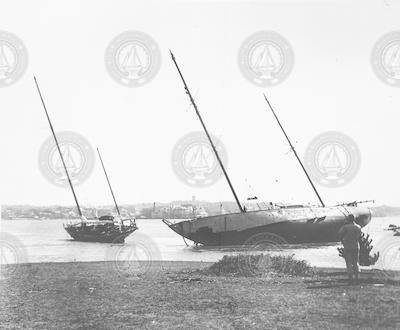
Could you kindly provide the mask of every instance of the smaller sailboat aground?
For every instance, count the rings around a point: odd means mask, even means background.
[[[123,243],[126,237],[138,229],[134,219],[125,219],[108,215],[100,217],[97,219],[87,219],[82,216],[81,221],[65,223],[64,228],[73,239],[78,241],[91,242],[114,243]]]
[[[122,217],[112,189],[102,158],[98,149],[97,148],[98,153],[110,191],[114,201],[118,216],[108,215],[93,219],[88,219],[83,215],[73,186],[55,133],[49,116],[40,90],[36,78],[34,78],[37,89],[48,120],[63,166],[73,195],[80,219],[64,224],[64,228],[74,240],[89,242],[114,243],[123,243],[126,237],[138,229],[134,218],[124,218]]]
[[[99,149],[97,149],[98,155],[102,165],[114,203],[118,216],[106,215],[93,219],[87,219],[81,216],[82,221],[64,223],[64,228],[72,238],[79,241],[113,243],[123,243],[126,237],[138,229],[134,218],[124,218],[122,217],[111,186]]]

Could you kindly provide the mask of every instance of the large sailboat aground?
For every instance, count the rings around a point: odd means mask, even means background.
[[[326,206],[313,183],[270,103],[265,95],[263,95],[270,109],[286,138],[291,150],[295,156],[306,176],[319,201],[320,206],[286,205],[273,205],[266,210],[248,211],[242,207],[227,173],[202,118],[174,56],[171,51],[171,56],[182,81],[186,92],[211,146],[237,204],[239,212],[196,218],[176,223],[166,219],[162,221],[178,234],[197,243],[210,246],[233,245],[248,245],[249,242],[254,243],[254,238],[258,237],[262,240],[266,237],[276,243],[326,243],[339,241],[338,231],[346,222],[347,218],[352,217],[362,227],[366,226],[371,220],[371,211],[366,207],[358,207],[359,201],[332,206]]]
[[[210,246],[231,245],[244,245],[252,236],[262,233],[272,233],[271,237],[282,238],[281,243],[295,244],[302,243],[321,243],[336,242],[340,240],[337,234],[339,230],[344,224],[347,216],[351,213],[355,218],[356,223],[363,227],[371,221],[371,213],[368,208],[345,206],[340,207],[336,206],[332,207],[304,206],[278,206],[269,210],[250,211],[198,218],[174,223],[168,220],[162,220],[174,231],[184,237],[197,243]]]

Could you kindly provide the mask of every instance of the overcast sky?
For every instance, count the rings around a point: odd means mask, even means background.
[[[224,178],[214,184],[203,188],[187,185],[174,173],[171,160],[174,146],[185,134],[202,129],[169,56],[169,49],[173,50],[190,87],[209,130],[222,141],[226,149],[230,177],[240,199],[256,195],[265,201],[316,202],[315,196],[264,101],[261,93],[266,93],[302,158],[310,141],[319,134],[332,130],[342,132],[353,139],[361,153],[361,167],[352,181],[340,187],[317,186],[326,204],[352,200],[376,199],[378,203],[400,205],[400,168],[399,137],[400,88],[391,86],[377,77],[371,66],[371,53],[375,43],[386,33],[400,29],[400,2],[395,0],[379,1],[301,1],[142,1],[3,1],[0,17],[0,30],[12,32],[22,40],[27,49],[29,60],[26,72],[16,83],[0,89],[1,109],[1,187],[3,204],[58,204],[71,205],[73,201],[70,191],[52,184],[43,176],[38,163],[40,149],[50,132],[33,80],[33,75],[37,76],[56,131],[74,131],[84,136],[94,148],[100,147],[119,203],[132,203],[196,198],[213,201],[234,200]],[[141,31],[152,37],[160,49],[161,67],[153,79],[139,87],[127,87],[115,81],[106,69],[105,52],[112,39],[127,30]],[[276,31],[287,40],[293,50],[294,58],[293,68],[285,80],[274,86],[257,86],[244,77],[238,66],[238,53],[243,41],[256,31]],[[98,159],[88,180],[76,187],[78,197],[83,205],[112,203]]]

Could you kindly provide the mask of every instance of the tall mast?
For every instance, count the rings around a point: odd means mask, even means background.
[[[36,77],[34,77],[34,80],[41,100],[43,107],[45,111],[48,122],[54,138],[60,157],[70,186],[77,208],[79,214],[82,218],[82,213],[74,189],[63,157],[57,138],[55,133],[49,116],[47,110],[46,106],[37,82]]]
[[[113,198],[116,209],[119,216],[121,216],[119,208],[117,203],[116,200],[115,196],[112,189],[111,184],[108,177],[103,161],[101,156],[100,153],[99,149],[97,148],[98,155],[102,165],[104,172],[105,176],[107,180],[110,191]]]
[[[222,162],[214,144],[203,121],[193,97],[192,96],[187,85],[178,65],[172,52],[170,51],[171,56],[184,85],[185,90],[188,95],[197,115],[204,130],[212,148],[225,177],[233,194],[240,211],[240,212],[244,212],[244,211],[241,205],[234,189],[227,173]]]
[[[319,200],[323,208],[325,205],[317,190],[312,181],[304,166],[299,157],[287,134],[286,133],[278,118],[270,103],[265,94],[263,94],[266,101],[273,114],[279,125],[288,142],[290,147],[298,161],[306,176],[313,189]]]

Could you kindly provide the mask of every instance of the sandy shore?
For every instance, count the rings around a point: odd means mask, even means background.
[[[92,262],[88,263],[60,263],[24,264],[15,269],[11,265],[2,271],[3,277],[0,281],[0,323],[2,329],[120,329],[125,328],[166,329],[202,329],[206,328],[225,329],[265,328],[272,329],[353,329],[400,328],[400,286],[398,281],[388,280],[390,274],[364,273],[359,284],[348,286],[342,271],[325,270],[325,274],[306,278],[276,275],[264,277],[242,277],[205,275],[196,270],[208,267],[209,263],[187,262],[172,262],[134,263]]]

